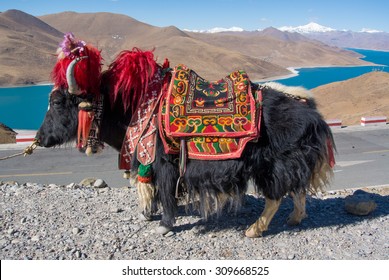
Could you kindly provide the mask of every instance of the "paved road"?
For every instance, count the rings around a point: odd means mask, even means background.
[[[128,181],[122,178],[123,172],[117,169],[117,152],[108,146],[102,154],[88,157],[80,153],[74,148],[68,148],[44,149],[37,149],[32,156],[24,157],[18,157],[0,161],[0,181],[34,182],[45,184],[52,183],[65,185],[74,182],[78,183],[83,179],[88,177],[103,178],[111,187],[119,187],[128,185]],[[334,170],[335,174],[334,180],[329,189],[333,190],[380,185],[389,185],[389,124],[381,128],[375,127],[350,127],[339,129],[334,129],[334,136],[338,151],[336,156],[337,164]],[[0,145],[0,158],[18,152],[15,148],[23,149],[26,145],[16,144],[12,150],[8,150],[9,145]]]
[[[334,171],[335,176],[331,189],[356,188],[367,186],[389,185],[389,124],[380,129],[372,127],[351,127],[343,129],[334,129],[334,136],[337,147],[338,153],[336,157],[337,161]]]

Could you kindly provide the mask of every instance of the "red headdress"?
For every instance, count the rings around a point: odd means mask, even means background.
[[[58,54],[58,58],[51,75],[55,86],[69,89],[69,77],[69,72],[67,77],[68,66],[72,64],[73,69],[71,69],[73,77],[78,88],[76,94],[88,93],[97,94],[99,93],[101,69],[102,67],[102,58],[99,50],[93,46],[75,38],[72,33],[65,33],[63,42],[62,42],[57,52]],[[77,64],[71,62],[77,60]]]
[[[137,107],[148,87],[149,83],[154,76],[159,66],[155,60],[154,55],[152,51],[143,51],[137,48],[134,48],[130,51],[122,51],[110,66],[107,72],[111,87],[111,91],[112,105],[115,101],[120,93],[125,111],[130,108],[133,112]]]
[[[102,62],[102,58],[99,50],[83,41],[76,39],[72,33],[66,33],[62,42],[57,52],[58,58],[51,75],[54,83],[54,87],[66,88],[70,94],[80,95],[87,94],[92,94],[94,104],[100,100],[100,86]],[[89,110],[93,103],[87,101],[79,103],[78,126],[78,137],[77,146],[86,150],[88,154],[92,153],[88,149],[88,139],[90,131],[92,127],[92,123],[95,117],[95,113]],[[91,144],[97,146],[100,144]]]

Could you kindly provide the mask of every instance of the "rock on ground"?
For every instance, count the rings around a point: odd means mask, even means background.
[[[72,183],[67,186],[47,185],[31,183],[20,185],[16,182],[0,182],[0,259],[44,259],[48,260],[57,259],[147,259],[165,260],[208,259],[275,259],[321,260],[358,259],[388,259],[389,255],[389,201],[388,196],[389,188],[368,189],[369,196],[376,205],[376,209],[367,216],[350,215],[345,209],[345,198],[353,194],[354,190],[349,190],[325,193],[307,198],[307,217],[299,226],[291,227],[286,225],[286,219],[294,207],[291,198],[285,197],[281,206],[271,223],[269,229],[262,238],[252,239],[244,237],[244,230],[257,219],[264,206],[264,198],[246,194],[242,208],[236,214],[225,212],[220,218],[212,217],[205,222],[195,213],[186,213],[184,204],[180,206],[175,229],[164,236],[156,233],[161,215],[159,211],[151,222],[139,219],[136,188],[112,188],[98,184],[93,188],[94,181],[89,185],[83,186]]]

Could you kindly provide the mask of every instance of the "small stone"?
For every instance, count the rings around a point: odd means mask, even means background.
[[[27,218],[25,217],[23,217],[20,221],[21,224],[23,224],[27,222]]]
[[[82,254],[81,253],[78,249],[75,253],[76,258],[80,258]]]
[[[40,240],[39,236],[36,235],[32,237],[31,240],[32,241],[34,241],[35,242]]]
[[[4,247],[8,242],[5,238],[1,238],[3,239],[0,239],[0,248]]]
[[[172,231],[167,232],[164,236],[166,237],[170,237],[174,235],[174,232]]]
[[[363,194],[359,194],[355,195],[355,194],[345,198],[345,210],[349,213],[354,215],[363,216],[367,215],[374,211],[376,209],[377,205],[373,200],[368,197],[368,195]]]
[[[90,186],[94,185],[95,181],[96,183],[96,178],[85,178],[78,184],[81,186]]]
[[[105,181],[101,179],[97,179],[94,183],[93,186],[96,188],[106,188],[107,186],[106,182]]]
[[[76,227],[72,229],[72,233],[75,234],[75,235],[80,233],[81,231],[81,229]]]
[[[120,213],[124,211],[122,208],[118,207],[115,207],[111,209],[111,213]]]
[[[70,189],[75,188],[76,184],[75,183],[71,183],[67,185],[66,184],[66,188]]]

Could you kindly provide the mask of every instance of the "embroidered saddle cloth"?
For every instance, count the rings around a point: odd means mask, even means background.
[[[144,95],[139,106],[135,112],[127,129],[126,133],[119,156],[119,169],[124,169],[129,170],[131,167],[131,163],[133,156],[136,156],[138,161],[142,164],[145,165],[151,164],[155,159],[155,146],[156,144],[158,107],[161,96],[161,92],[163,77],[161,71],[158,71],[153,78],[149,85],[148,90]]]
[[[197,73],[183,65],[178,65],[174,70],[167,96],[167,104],[165,117],[166,127],[166,135],[173,137],[189,137],[202,136],[225,137],[238,137],[256,134],[255,111],[255,101],[252,96],[249,78],[245,72],[241,71],[237,71],[232,73],[223,79],[215,82],[210,82],[200,77]]]
[[[160,116],[160,131],[165,147],[165,153],[179,153],[179,139],[186,138],[188,157],[193,159],[214,160],[239,158],[247,142],[257,138],[259,133],[260,109],[256,110],[257,103],[251,91],[251,83],[246,73],[242,71],[236,71],[216,82],[210,82],[200,77],[197,73],[183,65],[178,65],[174,70],[165,101],[161,103]]]

